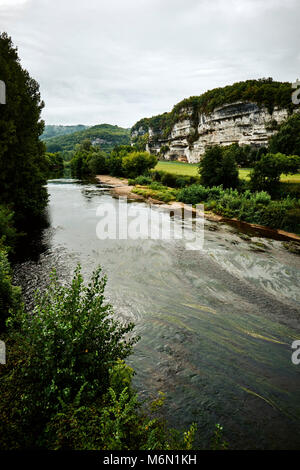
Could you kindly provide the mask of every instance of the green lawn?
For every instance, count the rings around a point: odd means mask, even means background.
[[[198,164],[190,164],[182,162],[166,161],[159,161],[155,168],[157,170],[161,170],[178,175],[198,176]],[[292,175],[282,175],[281,180],[283,182],[296,183],[300,183],[300,173]],[[249,179],[249,175],[250,169],[239,169],[239,175],[241,179]]]
[[[170,161],[171,162],[165,161],[159,161],[155,168],[157,170],[162,170],[171,173],[179,175],[198,176],[198,165],[196,164],[190,164],[182,162]]]

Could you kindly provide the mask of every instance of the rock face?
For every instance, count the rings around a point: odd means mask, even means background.
[[[167,138],[162,138],[161,131],[159,130],[155,132],[149,128],[148,151],[161,155],[167,160],[176,160],[187,161],[191,163],[199,162],[207,146],[217,145],[229,145],[236,142],[240,145],[249,145],[257,147],[266,146],[269,138],[276,130],[276,126],[286,119],[288,115],[288,110],[275,108],[271,115],[266,108],[260,108],[254,103],[241,101],[231,104],[227,104],[215,109],[211,114],[199,114],[196,120],[192,113],[192,110],[188,108],[183,109],[181,113],[181,118],[176,122]],[[143,135],[146,131],[141,127],[133,135]]]

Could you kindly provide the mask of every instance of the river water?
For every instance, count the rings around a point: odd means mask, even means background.
[[[63,282],[70,278],[77,263],[81,263],[83,272],[87,277],[99,263],[108,277],[106,296],[120,319],[134,321],[136,325],[135,331],[142,337],[128,361],[136,371],[134,382],[142,397],[155,397],[158,391],[166,392],[165,416],[170,424],[182,428],[197,422],[200,446],[208,446],[216,423],[220,423],[231,448],[300,448],[300,367],[291,362],[292,341],[300,338],[300,257],[285,250],[282,242],[253,236],[249,239],[228,225],[209,221],[205,222],[204,249],[196,251],[188,251],[183,240],[100,240],[96,235],[96,227],[99,220],[96,210],[107,205],[115,206],[119,203],[101,184],[84,184],[74,180],[55,180],[48,183],[50,227],[43,232],[43,248],[38,256],[32,256],[16,265],[15,279],[23,288],[27,307],[32,306],[34,290],[47,284],[50,271],[54,266]],[[138,208],[146,219],[153,210],[147,203],[131,202],[130,209]],[[175,220],[175,225],[182,222]]]

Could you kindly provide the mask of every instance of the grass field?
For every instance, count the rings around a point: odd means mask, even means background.
[[[172,162],[164,161],[159,161],[155,168],[157,170],[161,170],[178,175],[198,176],[198,164],[190,164],[182,162],[178,162],[170,161]],[[296,183],[300,184],[300,173],[292,175],[282,175],[281,180],[283,182]],[[241,179],[249,179],[250,169],[239,169],[239,175]]]

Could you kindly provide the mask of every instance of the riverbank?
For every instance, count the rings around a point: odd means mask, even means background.
[[[229,218],[218,215],[211,212],[205,212],[204,216],[207,220],[215,222],[224,222],[234,226],[243,232],[252,232],[259,233],[260,236],[277,240],[295,242],[300,244],[300,238],[297,234],[288,232],[280,229],[277,230],[264,226],[247,222],[241,221],[235,218]],[[131,191],[135,187],[128,184],[128,179],[115,177],[108,175],[97,175],[96,178],[100,183],[105,184],[109,186],[112,194],[118,197],[122,196],[131,199],[135,199],[153,204],[166,205],[169,207],[176,209],[180,208],[184,208],[194,213],[198,212],[193,208],[188,205],[178,201],[172,201],[168,203],[149,197],[147,198]]]

